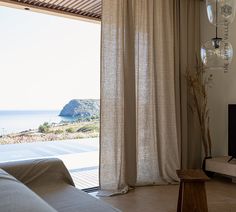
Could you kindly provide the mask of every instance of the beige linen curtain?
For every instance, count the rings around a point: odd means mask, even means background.
[[[180,63],[182,59],[179,54],[180,42],[180,1],[176,0],[103,0],[102,26],[101,55],[101,123],[100,146],[100,185],[102,190],[107,190],[113,192],[127,192],[128,186],[151,185],[173,183],[177,181],[176,170],[180,168],[181,143],[182,133],[187,127],[186,123],[183,129],[181,124],[186,120],[180,115],[184,108],[181,104],[186,96],[182,97],[182,93],[187,95],[186,90],[181,88],[182,70]]]
[[[196,57],[199,57],[200,49],[200,4],[204,4],[205,9],[205,2],[201,0],[175,0],[175,56],[176,64],[175,68],[176,80],[177,103],[180,102],[177,105],[177,109],[180,105],[179,113],[181,122],[179,130],[181,137],[181,164],[182,168],[201,168],[201,141],[199,124],[196,116],[189,109],[188,105],[192,104],[191,96],[188,91],[187,86],[185,75],[187,67],[194,68],[196,64]]]

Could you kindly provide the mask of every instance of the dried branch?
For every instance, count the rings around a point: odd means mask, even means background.
[[[207,157],[211,156],[212,150],[211,152],[212,146],[210,131],[210,120],[208,104],[208,88],[211,87],[213,77],[214,76],[210,75],[206,77],[204,68],[203,67],[199,62],[198,58],[197,60],[197,66],[193,69],[188,68],[186,75],[187,80],[189,89],[193,98],[193,102],[194,104],[190,106],[191,110],[196,113],[200,126],[202,143],[203,145],[205,157]]]

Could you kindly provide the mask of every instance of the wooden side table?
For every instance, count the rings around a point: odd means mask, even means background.
[[[177,174],[180,179],[180,184],[178,201],[177,212],[208,212],[207,201],[206,193],[205,188],[205,181],[209,180],[211,178],[208,178],[202,170],[196,170],[190,169],[188,170],[177,170]]]

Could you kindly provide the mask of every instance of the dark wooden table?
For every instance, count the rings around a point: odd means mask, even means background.
[[[202,170],[190,169],[186,170],[177,170],[177,174],[180,179],[179,197],[178,200],[177,212],[208,212],[207,201],[205,186],[205,181],[209,180],[209,179]]]

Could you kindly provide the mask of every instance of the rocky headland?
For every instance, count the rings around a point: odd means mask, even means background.
[[[28,143],[32,142],[43,141],[66,140],[73,139],[90,138],[99,137],[99,123],[100,105],[100,101],[95,99],[74,99],[67,103],[60,112],[59,116],[70,118],[74,121],[63,121],[60,123],[46,123],[48,122],[43,123],[36,129],[32,129],[17,133],[13,133],[5,135],[0,136],[0,144]]]

